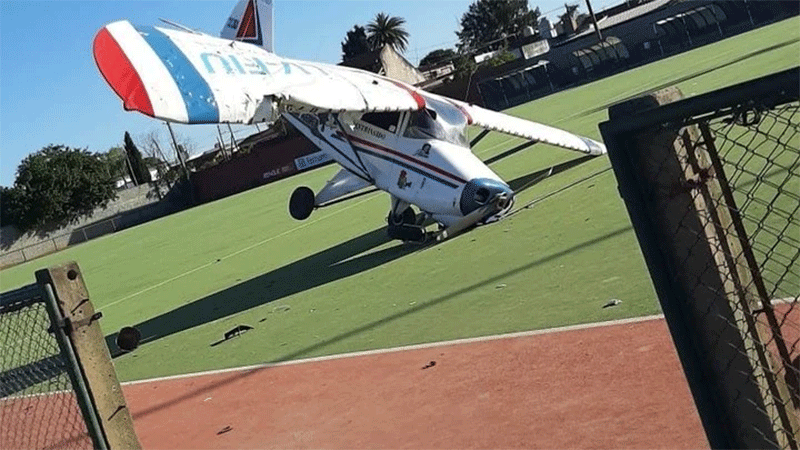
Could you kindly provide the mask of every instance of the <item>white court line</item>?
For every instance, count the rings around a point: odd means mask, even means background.
[[[197,377],[250,371],[269,368],[318,362],[399,352],[443,347],[525,337],[614,326],[638,323],[664,319],[663,314],[655,315],[567,326],[545,329],[468,338],[372,350],[331,355],[273,363],[268,363],[224,369],[214,370],[131,381],[120,383],[124,386],[183,379]]]
[[[198,271],[216,264],[221,261],[240,254],[271,241],[282,237],[286,235],[299,230],[331,217],[367,201],[371,200],[376,197],[370,197],[349,205],[328,215],[303,224],[261,241],[222,257],[215,261],[207,263],[163,281],[150,286],[144,289],[116,300],[100,307],[97,311],[102,311],[109,307],[157,288]]]

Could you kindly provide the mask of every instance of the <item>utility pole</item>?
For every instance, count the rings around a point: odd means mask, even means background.
[[[190,175],[182,154],[177,143],[174,133],[169,122],[165,122],[169,131],[177,157],[184,171],[185,176],[187,181],[189,181]]]
[[[169,131],[174,147],[177,156],[179,161],[183,168],[187,184],[187,188],[190,193],[192,206],[196,204],[194,189],[191,183],[189,171],[187,167],[177,143],[174,133],[169,122],[165,122]]]
[[[220,150],[222,153],[225,160],[230,160],[230,158],[227,152],[225,151],[224,142],[221,141],[220,138],[217,138],[217,145],[219,146]]]
[[[168,165],[167,160],[155,138],[152,138],[152,141],[160,158],[161,158],[162,164]],[[159,176],[163,179],[166,173],[162,173],[161,164],[159,164],[158,167]],[[168,189],[172,187],[167,179],[164,179],[164,181],[167,185]],[[160,188],[159,191],[160,193]]]
[[[127,149],[128,148],[124,148],[126,164],[133,185],[138,187],[139,183],[135,176],[129,156]],[[125,181],[126,187],[127,189],[127,181]]]
[[[231,135],[232,145],[232,151],[234,147],[238,153],[240,150],[237,143],[231,126],[229,122],[227,125],[228,125],[229,131]]]
[[[596,34],[600,43],[602,43],[603,42],[603,38],[594,13],[591,5],[590,0],[586,0],[587,8],[589,12],[593,22]]]
[[[233,148],[230,149],[230,152],[226,151],[223,135],[222,135],[220,127],[218,123],[216,126],[218,131],[220,148],[226,158],[226,159],[230,159],[231,154],[232,156]]]

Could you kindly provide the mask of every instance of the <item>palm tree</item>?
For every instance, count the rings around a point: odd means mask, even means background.
[[[400,52],[404,52],[408,43],[408,32],[404,30],[402,26],[405,22],[405,19],[398,17],[391,17],[382,12],[377,14],[376,18],[371,23],[367,24],[368,40],[373,49],[378,49],[383,48],[383,46],[388,45]]]

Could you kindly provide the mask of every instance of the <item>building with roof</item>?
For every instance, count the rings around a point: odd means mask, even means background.
[[[576,32],[572,34],[556,34],[551,31],[557,28],[548,23],[539,25],[548,31],[543,35],[549,44],[549,50],[532,57],[523,57],[502,66],[479,72],[478,86],[484,105],[496,109],[502,109],[534,99],[561,89],[583,83],[660,59],[789,17],[800,14],[800,1],[786,1],[720,0],[716,1],[676,0],[658,0],[642,1],[630,0],[596,13],[597,27],[603,39],[599,41],[597,32],[591,20],[576,18]],[[544,67],[546,76],[532,76]]]
[[[397,80],[405,82],[412,85],[416,85],[426,80],[422,73],[393,48],[387,45],[380,49],[359,55],[343,62],[339,65],[370,71]]]

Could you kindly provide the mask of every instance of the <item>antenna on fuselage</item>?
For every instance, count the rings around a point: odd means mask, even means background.
[[[172,21],[163,18],[159,18],[159,20],[166,24],[182,30],[185,31],[196,34],[205,34],[203,33],[192,29],[188,27]]]

